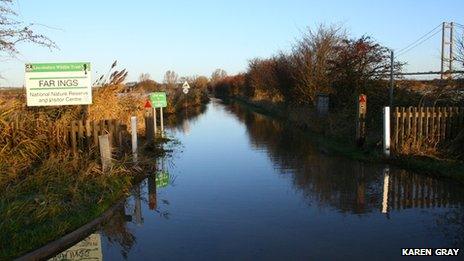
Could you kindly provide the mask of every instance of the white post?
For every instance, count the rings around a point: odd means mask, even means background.
[[[385,156],[390,156],[390,107],[386,106],[383,110],[383,116],[384,120],[383,121],[383,151]]]
[[[389,183],[389,169],[387,166],[384,170],[384,177],[383,192],[382,209],[382,213],[387,213],[388,211],[388,201]]]
[[[154,123],[153,121],[154,127],[154,137],[156,137],[157,133],[157,121],[156,112],[156,108],[152,108],[153,110],[153,119]]]
[[[108,134],[104,134],[106,135],[98,135],[100,154],[101,158],[102,168],[103,171],[107,171],[112,166],[111,151],[111,147]]]
[[[160,107],[160,121],[161,133],[161,137],[164,137],[164,131],[163,116],[163,109],[164,108]]]
[[[132,150],[134,161],[135,163],[137,160],[137,120],[136,116],[132,116],[131,119],[131,124],[132,142]]]

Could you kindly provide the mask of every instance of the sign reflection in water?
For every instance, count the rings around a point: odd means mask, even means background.
[[[225,106],[218,102],[213,102],[202,116],[190,121],[191,134],[187,136],[182,131],[183,120],[176,119],[171,122],[186,148],[168,169],[179,177],[177,186],[160,188],[156,182],[156,173],[152,174],[128,200],[120,214],[114,216],[102,230],[105,257],[112,260],[130,259],[135,260],[154,258],[161,260],[211,260],[235,258],[307,260],[318,259],[365,259],[367,252],[381,259],[393,260],[399,255],[401,247],[417,246],[430,247],[464,247],[464,190],[454,183],[382,165],[366,164],[327,154],[328,148],[311,140],[311,135],[297,130],[292,126],[255,113],[233,104]],[[134,216],[136,203],[145,216],[138,218]],[[138,225],[136,221],[144,218],[145,223]],[[160,172],[169,170],[161,165]],[[168,199],[176,203],[169,206]]]
[[[101,242],[100,234],[94,233],[70,248],[62,252],[49,260],[51,261],[68,260],[103,260]]]

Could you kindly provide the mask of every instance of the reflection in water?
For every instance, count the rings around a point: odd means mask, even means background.
[[[389,185],[389,169],[387,166],[384,170],[383,190],[382,207],[382,213],[387,213],[388,211],[388,203]]]
[[[141,202],[142,200],[140,190],[140,186],[136,186],[133,191],[133,196],[135,201],[133,215],[135,218],[135,223],[140,226],[143,224],[142,210],[142,206]]]
[[[166,168],[166,158],[164,158],[159,165],[159,169],[154,175],[150,175],[143,181],[133,188],[131,195],[123,204],[115,210],[114,215],[101,226],[101,232],[111,245],[119,245],[121,256],[126,258],[131,249],[136,242],[136,238],[127,226],[133,222],[139,227],[143,227],[144,219],[142,209],[142,202],[147,202],[148,209],[156,213],[165,218],[169,218],[169,211],[158,209],[157,198],[157,188],[162,188],[172,184],[171,176]],[[94,233],[72,246],[49,260],[103,260],[101,241],[99,233]],[[147,183],[148,200],[142,192],[144,188]],[[165,205],[170,203],[166,200],[161,200]]]
[[[464,195],[461,188],[448,182],[439,182],[438,180],[428,177],[412,174],[403,170],[399,170],[391,174],[390,185],[388,191],[388,206],[394,210],[398,210],[410,208],[452,208],[462,206]]]
[[[48,260],[52,261],[67,260],[103,260],[100,234],[95,233],[90,235],[75,245],[68,249]]]
[[[397,169],[366,164],[349,160],[321,155],[321,151],[326,151],[319,143],[317,148],[306,133],[296,130],[291,126],[278,121],[274,121],[263,115],[251,112],[238,104],[231,104],[226,108],[236,117],[246,125],[250,141],[256,149],[266,151],[276,167],[282,170],[292,170],[295,186],[303,191],[305,196],[321,204],[331,205],[344,212],[363,213],[375,210],[380,206],[381,213],[387,213],[388,209],[399,210],[409,208],[453,207],[462,205],[464,198],[463,189],[457,185],[450,182],[439,181],[431,177],[420,175]],[[382,173],[382,176],[376,175],[366,175],[366,173]]]
[[[166,118],[166,122],[167,126],[172,130],[170,131],[174,130],[185,134],[189,134],[190,130],[190,125],[195,124],[195,123],[198,119],[199,116],[203,114],[206,110],[207,106],[205,105],[200,105],[202,106],[189,107],[186,109],[174,115],[170,115]]]
[[[230,113],[246,125],[250,142],[255,149],[265,151],[274,164],[284,174],[291,170],[294,186],[299,189],[308,200],[309,204],[316,203],[321,206],[329,205],[343,212],[349,212],[359,214],[378,210],[389,218],[391,210],[397,212],[408,209],[420,209],[441,208],[448,211],[437,216],[436,224],[446,231],[446,238],[452,241],[453,246],[464,246],[464,211],[463,207],[464,197],[464,191],[459,185],[452,182],[438,180],[432,177],[417,174],[398,169],[365,164],[321,155],[325,150],[320,144],[318,149],[307,135],[282,122],[274,121],[263,115],[251,112],[236,104],[230,104],[227,108]],[[382,173],[382,175],[366,175],[366,173]]]
[[[249,111],[236,104],[224,105],[214,100],[203,116],[198,117],[205,110],[192,111],[193,118],[172,119],[170,124],[187,148],[173,166],[166,166],[165,159],[159,162],[158,171],[142,182],[119,212],[102,228],[103,254],[110,259],[190,259],[203,260],[230,259],[292,259],[300,260],[329,258],[334,259],[366,259],[366,253],[376,254],[382,259],[391,259],[399,256],[401,247],[464,247],[464,190],[456,184],[382,165],[367,164],[327,155],[324,144],[315,144],[310,134],[299,131],[292,126]],[[172,173],[179,177],[178,185],[172,187],[174,179]],[[170,206],[167,198],[177,203]]]
[[[154,211],[157,207],[156,186],[157,188],[156,180],[151,176],[147,178],[148,184],[149,202],[149,209],[153,211],[153,209]]]

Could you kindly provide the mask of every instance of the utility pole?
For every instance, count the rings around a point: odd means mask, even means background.
[[[452,72],[453,60],[454,60],[453,53],[453,41],[454,35],[453,37],[454,31],[454,23],[452,22],[448,23],[443,21],[442,26],[442,36],[441,57],[441,79],[444,79],[445,74],[448,70],[448,72]],[[446,55],[446,51],[448,45],[449,46],[448,55]],[[444,69],[447,64],[447,70]],[[448,58],[445,57],[448,56]]]
[[[450,36],[449,43],[450,47],[449,56],[449,71],[452,72],[452,65],[454,57],[453,56],[453,42],[454,40],[453,36],[454,24],[452,21],[450,24]]]
[[[442,35],[441,52],[441,74],[440,78],[443,79],[444,69],[444,61],[445,43],[445,28],[446,24],[444,21],[442,24]]]
[[[390,107],[394,106],[393,105],[393,97],[394,79],[394,51],[392,50],[390,50],[391,65],[390,66],[390,86],[389,93],[390,103]]]

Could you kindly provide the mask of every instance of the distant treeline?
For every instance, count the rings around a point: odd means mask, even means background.
[[[218,97],[236,97],[254,104],[277,111],[300,124],[318,131],[347,140],[352,140],[354,136],[357,101],[359,94],[367,94],[367,118],[368,140],[372,146],[378,146],[381,137],[382,115],[382,107],[389,105],[389,82],[391,66],[390,50],[367,35],[358,38],[350,36],[343,28],[335,26],[320,26],[315,30],[309,29],[292,46],[291,50],[278,53],[269,58],[257,58],[250,60],[246,72],[237,75],[224,77],[212,86]],[[463,102],[463,92],[459,90],[459,81],[452,80],[431,82],[409,81],[396,78],[394,92],[394,106],[457,106]],[[330,115],[324,120],[312,117],[318,94],[325,94],[329,96]],[[401,72],[404,63],[395,60],[392,67],[395,73]]]
[[[309,29],[293,45],[292,49],[288,52],[281,52],[269,58],[256,58],[251,60],[246,72],[238,75],[227,77],[216,84],[215,89],[218,96],[243,96],[255,101],[264,100],[282,103],[293,106],[306,105],[314,106],[316,102],[316,96],[320,93],[329,94],[331,98],[331,107],[337,110],[341,110],[354,107],[354,102],[360,93],[367,94],[371,101],[384,105],[388,104],[388,80],[390,69],[390,54],[389,49],[381,45],[368,36],[357,38],[350,37],[343,28],[332,26],[321,26],[314,30]],[[400,71],[403,64],[395,61],[394,66],[395,73]]]

